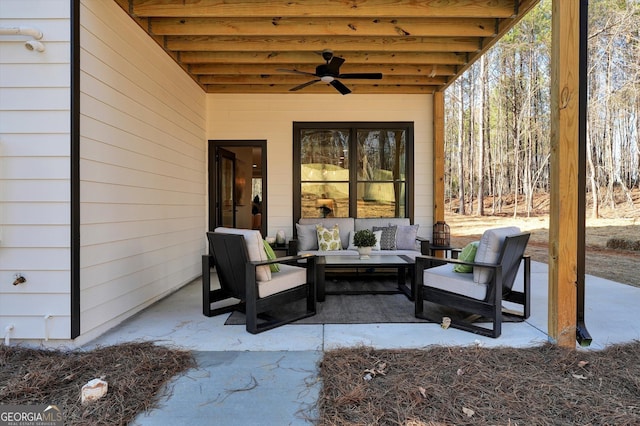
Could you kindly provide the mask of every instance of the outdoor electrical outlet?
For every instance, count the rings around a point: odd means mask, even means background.
[[[14,276],[15,279],[13,283],[14,286],[25,283],[26,282],[26,278],[20,273],[16,273]]]

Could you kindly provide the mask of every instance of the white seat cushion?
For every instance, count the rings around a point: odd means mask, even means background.
[[[520,233],[519,227],[503,227],[486,230],[483,234],[477,249],[474,262],[496,264],[498,260],[502,245],[506,236],[508,236]],[[492,270],[487,268],[477,267],[473,267],[473,281],[478,284],[487,284],[492,278]]]
[[[423,279],[424,286],[445,290],[479,300],[484,300],[486,296],[487,285],[474,282],[473,278],[471,274],[461,274],[453,271],[450,264],[447,264],[436,267],[423,270]]]
[[[307,268],[284,264],[280,264],[280,271],[271,275],[271,279],[268,281],[262,281],[258,280],[258,294],[260,298],[262,298],[302,285],[306,283],[306,269]]]
[[[255,230],[219,227],[214,230],[214,232],[238,235],[242,235],[244,237],[247,248],[248,255],[250,261],[263,261],[268,260],[263,241],[260,231]],[[268,281],[272,279],[271,271],[268,265],[265,265],[256,267],[256,281]]]

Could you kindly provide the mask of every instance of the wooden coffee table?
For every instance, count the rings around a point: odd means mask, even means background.
[[[380,294],[401,293],[406,295],[409,299],[413,299],[412,291],[415,268],[415,259],[410,256],[402,255],[379,255],[371,254],[368,259],[361,259],[357,256],[340,255],[320,256],[317,263],[317,274],[316,283],[317,301],[324,302],[326,294],[334,294],[326,292],[325,285],[325,273],[327,268],[334,269],[349,269],[360,268],[364,269],[377,268],[393,268],[397,269],[398,281],[398,291],[373,291],[364,289],[356,292],[352,291],[346,292],[346,294]],[[407,269],[409,270],[412,282],[407,285],[406,278]],[[336,294],[345,294],[345,292],[336,292]]]

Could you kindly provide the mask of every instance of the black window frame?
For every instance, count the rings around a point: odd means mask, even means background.
[[[405,130],[406,159],[405,202],[405,215],[413,224],[414,218],[414,122],[293,122],[293,219],[296,224],[300,218],[302,213],[301,170],[301,134],[303,130],[314,129],[326,130],[339,129],[349,129],[350,134],[349,141],[350,154],[349,159],[350,164],[349,171],[349,212],[348,217],[357,217],[357,168],[355,164],[357,160],[355,153],[357,149],[357,130],[399,129]]]

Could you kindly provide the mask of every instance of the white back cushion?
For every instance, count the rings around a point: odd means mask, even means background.
[[[296,224],[296,229],[298,244],[298,251],[318,250],[318,246],[317,233],[316,228],[317,224]]]
[[[314,225],[318,224],[330,230],[334,225],[338,224],[342,248],[345,249],[348,247],[349,241],[349,233],[354,230],[354,218],[300,218],[297,224],[304,225]],[[313,235],[316,240],[315,248],[310,248],[305,250],[318,250],[317,241],[317,236],[315,232],[315,226],[313,229],[314,234]]]
[[[478,246],[474,262],[495,264],[498,260],[499,254],[503,243],[506,236],[512,235],[520,233],[519,227],[505,227],[486,230],[483,235]],[[492,278],[492,270],[480,267],[473,267],[473,274],[474,282],[478,284],[487,284]]]
[[[410,218],[359,218],[355,220],[355,230],[367,229],[371,229],[375,226],[382,227],[397,225],[410,225]]]
[[[268,260],[263,241],[260,231],[255,230],[219,227],[213,231],[218,233],[222,233],[240,235],[244,237],[247,248],[248,255],[250,261],[261,261]],[[259,281],[267,281],[271,280],[271,271],[268,265],[263,265],[256,268],[256,279]]]

